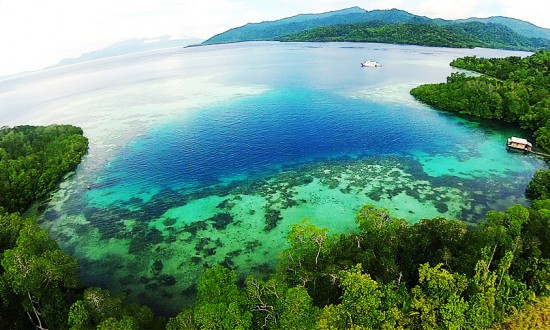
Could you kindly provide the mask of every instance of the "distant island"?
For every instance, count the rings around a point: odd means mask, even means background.
[[[204,40],[193,37],[172,38],[171,36],[166,35],[155,38],[143,39],[131,39],[115,43],[102,49],[82,54],[82,55],[76,58],[67,58],[54,65],[54,67],[73,64],[103,58],[153,50],[174,47],[182,47],[194,44],[199,44]]]
[[[456,20],[431,19],[427,17],[415,15],[399,9],[367,11],[358,7],[318,14],[304,14],[278,20],[258,23],[251,23],[227,31],[212,37],[201,44],[203,45],[249,41],[263,41],[352,42],[376,42],[446,47],[469,48],[478,47],[533,51],[543,49],[550,49],[550,29],[541,28],[528,22],[506,17],[473,18]]]

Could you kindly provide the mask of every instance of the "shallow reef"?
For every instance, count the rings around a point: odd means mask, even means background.
[[[146,199],[132,197],[125,202],[104,208],[82,202],[87,192],[75,191],[68,205],[78,205],[81,211],[58,209],[54,203],[45,210],[43,221],[52,224],[51,231],[64,249],[72,252],[86,269],[94,268],[93,275],[83,279],[89,285],[100,285],[117,293],[126,293],[130,299],[148,302],[164,311],[179,310],[182,305],[192,302],[195,292],[194,285],[204,269],[217,264],[236,270],[241,282],[247,275],[264,276],[273,270],[280,251],[287,247],[285,239],[291,225],[309,217],[315,225],[328,228],[333,233],[355,230],[354,215],[356,210],[366,203],[389,209],[393,215],[413,221],[440,216],[465,220],[474,223],[482,219],[489,209],[503,209],[514,203],[524,203],[523,197],[517,197],[517,187],[529,180],[528,176],[512,173],[519,181],[507,183],[502,181],[498,175],[478,176],[471,178],[451,175],[431,176],[424,171],[421,163],[413,157],[377,156],[373,157],[347,157],[285,167],[244,180],[187,189],[161,189]],[[79,220],[61,229],[53,225],[69,215]],[[101,282],[98,278],[110,278]]]

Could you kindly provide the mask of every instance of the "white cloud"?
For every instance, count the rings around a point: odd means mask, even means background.
[[[56,63],[63,58],[78,56],[82,53],[102,48],[116,42],[133,38],[152,38],[164,35],[185,35],[205,38],[246,23],[277,19],[302,13],[316,13],[356,6],[370,10],[379,9],[399,8],[415,14],[451,19],[475,16],[482,17],[494,15],[503,15],[523,19],[544,27],[550,27],[550,23],[545,14],[546,0],[464,0],[460,1],[440,0],[370,0],[366,1],[336,0],[272,0],[268,1],[246,0],[99,0],[90,1],[78,0],[0,0],[0,38],[2,45],[0,56],[0,75],[42,68]]]
[[[426,0],[419,2],[418,11],[429,17],[436,18],[434,17],[450,19],[467,18],[470,13],[476,12],[476,8],[480,2],[475,0],[446,1],[437,0]]]
[[[548,5],[548,0],[525,0],[521,1],[515,0],[502,0],[503,14],[505,16],[521,19],[527,21],[544,28],[550,28],[550,19]]]

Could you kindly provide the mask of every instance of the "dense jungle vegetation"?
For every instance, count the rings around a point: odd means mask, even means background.
[[[23,212],[34,200],[42,198],[53,189],[67,172],[74,170],[87,150],[88,143],[81,129],[73,126],[54,125],[45,127],[20,126],[12,129],[6,128],[0,129],[0,205],[8,212]]]
[[[530,50],[550,48],[550,40],[530,38],[520,35],[504,25],[475,22],[456,23],[451,25],[440,25],[433,23],[419,22],[391,23],[375,21],[373,22],[336,25],[320,27],[293,34],[283,36],[275,39],[281,41],[320,42],[371,42],[405,44],[429,46],[464,48],[484,47],[489,48],[512,49]]]
[[[104,329],[113,329],[112,325],[115,316],[120,320],[119,324],[123,325],[133,315],[132,324],[145,328],[160,328],[165,325],[156,318],[148,307],[123,304],[123,297],[111,297],[108,292],[95,288],[86,289],[80,284],[77,275],[79,263],[60,249],[56,242],[50,239],[48,233],[39,227],[34,219],[25,218],[20,215],[35,201],[43,198],[54,189],[65,175],[76,168],[87,151],[88,141],[80,128],[67,125],[53,125],[44,127],[21,126],[13,128],[4,127],[0,129],[0,321],[0,329],[68,329],[70,324],[77,324],[85,315],[89,324],[100,325]]]
[[[386,210],[366,205],[356,215],[357,232],[334,235],[305,221],[292,227],[288,237],[289,248],[281,253],[276,272],[267,278],[238,279],[235,271],[219,266],[209,269],[200,277],[196,303],[169,320],[156,317],[148,306],[126,303],[123,296],[115,296],[99,288],[85,288],[77,281],[78,262],[63,252],[33,220],[19,215],[36,199],[45,197],[66,173],[75,168],[88,148],[80,129],[71,126],[23,127],[0,129],[1,208],[0,213],[0,328],[82,329],[428,329],[538,328],[548,324],[550,281],[550,170],[538,170],[526,191],[532,206],[514,205],[504,212],[489,212],[484,221],[474,225],[456,220],[437,218],[412,224],[404,219],[395,218]],[[546,122],[550,119],[548,101],[548,52],[541,52],[527,58],[509,58],[504,60],[467,58],[457,60],[453,64],[493,75],[489,77],[450,76],[448,84],[416,88],[434,99],[455,96],[449,87],[455,80],[464,82],[463,99],[487,118],[517,122],[527,128],[546,120],[536,131],[537,143],[544,143]],[[501,96],[499,87],[505,87],[499,112],[487,110],[491,101],[484,98],[490,90]],[[447,110],[446,103],[442,103],[439,108]]]
[[[442,110],[489,119],[495,119],[518,124],[522,127],[533,131],[538,147],[550,151],[550,51],[540,51],[526,58],[514,57],[489,59],[473,57],[460,58],[453,61],[451,65],[458,68],[475,71],[483,75],[474,76],[463,72],[459,73],[454,73],[448,78],[446,83],[422,85],[412,90],[411,94],[418,99],[430,105]]]
[[[550,200],[535,201],[533,209],[516,205],[503,212],[491,212],[480,226],[470,228],[463,222],[438,218],[411,225],[404,220],[394,218],[385,210],[366,205],[356,215],[360,233],[329,236],[328,232],[305,222],[294,226],[288,237],[290,248],[282,253],[277,272],[268,279],[247,278],[243,288],[236,285],[236,276],[231,270],[217,266],[206,271],[199,281],[197,304],[168,321],[168,329],[380,329],[483,329],[499,325],[506,315],[522,309],[536,301],[536,296],[545,296],[549,293],[550,259],[550,247],[545,243],[550,237]],[[540,304],[522,319],[524,323],[535,324],[548,315],[548,309]]]

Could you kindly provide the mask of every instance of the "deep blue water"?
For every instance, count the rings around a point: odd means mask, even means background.
[[[116,180],[132,180],[142,186],[179,187],[186,184],[207,185],[222,181],[226,178],[244,175],[259,174],[278,167],[347,156],[358,157],[394,154],[404,156],[422,152],[431,154],[445,152],[461,143],[468,129],[459,125],[452,125],[453,118],[433,111],[402,107],[347,98],[324,91],[300,89],[287,89],[268,92],[262,95],[241,99],[202,109],[183,119],[154,127],[129,145],[127,149],[113,160],[102,174],[97,184]]]

